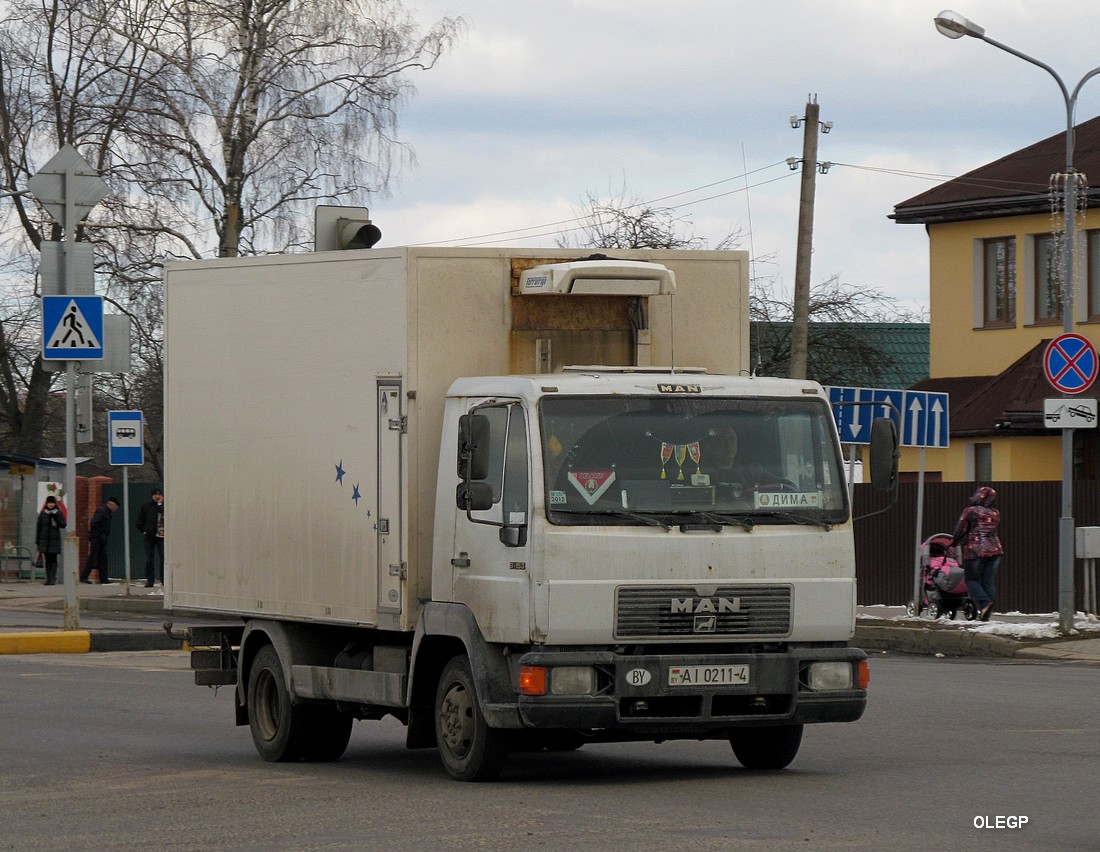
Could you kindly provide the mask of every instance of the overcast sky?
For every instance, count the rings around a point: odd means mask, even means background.
[[[950,40],[938,34],[932,21],[946,0],[540,0],[406,0],[422,21],[459,14],[469,22],[466,34],[434,70],[414,77],[419,92],[403,113],[401,137],[415,149],[417,164],[402,171],[390,197],[370,199],[372,217],[383,231],[383,245],[429,244],[554,246],[557,234],[579,213],[588,192],[607,198],[622,191],[690,217],[694,233],[715,243],[737,228],[761,275],[775,276],[783,289],[793,288],[800,179],[784,160],[801,155],[803,132],[790,127],[789,116],[804,115],[807,98],[816,94],[821,120],[834,122],[831,133],[819,137],[818,159],[835,165],[818,179],[812,281],[838,275],[847,283],[877,288],[908,304],[927,305],[927,239],[920,225],[898,225],[887,218],[894,205],[950,178],[1065,129],[1065,106],[1056,82],[1041,69],[974,38]],[[1051,65],[1072,87],[1100,61],[1100,5],[1093,0],[960,0],[954,9],[984,27],[988,35]],[[1078,122],[1100,114],[1100,79],[1085,85],[1077,106]]]

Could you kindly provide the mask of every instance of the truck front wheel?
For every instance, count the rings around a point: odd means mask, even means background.
[[[508,749],[505,732],[488,727],[480,707],[468,657],[460,656],[451,659],[445,667],[437,687],[435,707],[436,738],[443,764],[450,775],[459,781],[479,781],[492,780],[498,776],[508,755]]]
[[[803,734],[804,725],[799,724],[786,726],[745,728],[735,732],[730,738],[731,745],[735,755],[739,761],[747,770],[776,770],[785,768],[793,761],[799,750]]]
[[[264,760],[272,762],[296,761],[301,755],[303,724],[292,702],[278,655],[272,645],[265,645],[256,655],[249,674],[247,694],[247,701],[249,724],[256,749]]]

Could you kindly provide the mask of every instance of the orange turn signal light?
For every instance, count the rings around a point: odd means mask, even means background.
[[[525,666],[520,667],[518,682],[519,692],[523,695],[545,695],[547,691],[547,668],[539,666]]]
[[[861,660],[859,666],[859,685],[860,689],[867,690],[870,680],[870,671],[869,662],[866,660]]]

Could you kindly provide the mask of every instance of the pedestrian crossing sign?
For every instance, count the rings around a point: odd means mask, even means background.
[[[43,358],[54,360],[99,360],[104,358],[103,297],[97,296],[56,295],[42,297],[43,317]]]

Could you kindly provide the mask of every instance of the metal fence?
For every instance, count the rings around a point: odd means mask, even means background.
[[[1036,482],[984,482],[997,490],[996,508],[1001,512],[1000,536],[1005,552],[997,583],[997,612],[1057,613],[1058,609],[1058,530],[1062,507],[1060,480]],[[916,529],[917,483],[900,483],[897,504],[884,513],[855,521],[855,544],[859,605],[903,605],[912,599],[917,548]],[[921,541],[938,532],[952,533],[961,514],[978,484],[971,482],[925,483]],[[1077,481],[1074,488],[1074,526],[1100,526],[1100,481]],[[854,506],[857,517],[888,505],[888,498],[867,484],[855,485]],[[1075,609],[1083,609],[1083,562],[1076,561]]]

